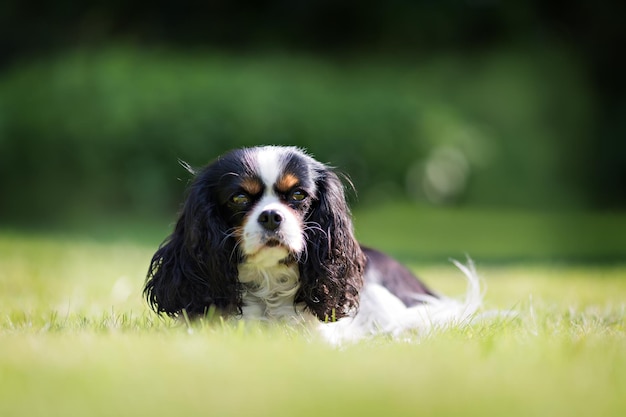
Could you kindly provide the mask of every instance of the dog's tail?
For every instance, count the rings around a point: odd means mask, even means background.
[[[354,317],[343,318],[336,322],[323,324],[320,329],[328,341],[337,345],[383,334],[398,338],[415,336],[422,337],[437,329],[456,328],[468,325],[476,315],[477,310],[481,307],[483,294],[479,277],[472,260],[468,259],[466,264],[452,261],[463,273],[467,281],[467,290],[463,299],[457,299],[444,296],[436,297],[425,295],[415,295],[422,303],[414,306],[408,307],[381,285],[373,284],[366,284],[361,294],[360,309]]]

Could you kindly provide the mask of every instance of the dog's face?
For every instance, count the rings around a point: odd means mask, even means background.
[[[267,266],[290,259],[299,259],[305,250],[306,236],[304,232],[307,227],[320,227],[313,223],[307,223],[307,218],[313,202],[318,198],[316,185],[319,175],[315,168],[320,166],[314,160],[293,148],[264,147],[241,150],[228,156],[231,160],[223,159],[221,163],[225,169],[219,179],[218,198],[221,214],[231,230],[231,234],[237,241],[237,246],[241,256],[247,263]],[[228,170],[239,164],[236,171]]]
[[[235,150],[219,158],[197,173],[188,190],[188,194],[174,231],[155,254],[152,260],[145,289],[148,301],[156,311],[175,316],[186,310],[189,315],[202,315],[213,305],[225,313],[242,312],[244,289],[239,275],[242,265],[256,269],[263,276],[274,274],[276,265],[286,265],[298,277],[294,303],[305,304],[308,310],[323,321],[333,316],[339,318],[358,306],[358,291],[362,284],[365,258],[353,234],[352,223],[341,181],[331,169],[295,147],[267,146]]]

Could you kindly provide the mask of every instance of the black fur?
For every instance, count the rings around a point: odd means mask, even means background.
[[[396,260],[381,252],[367,247],[361,247],[367,259],[366,274],[368,283],[370,282],[382,285],[395,295],[407,306],[412,306],[423,302],[414,295],[426,295],[434,297],[438,296],[427,287],[411,272]]]
[[[301,286],[295,301],[304,301],[310,311],[321,320],[333,320],[346,316],[350,310],[358,308],[358,293],[363,284],[365,257],[354,235],[349,209],[344,195],[343,186],[337,175],[321,164],[318,167],[317,198],[307,218],[307,260],[300,264],[300,274]]]
[[[151,261],[144,293],[150,305],[156,312],[176,316],[184,310],[191,316],[203,315],[212,305],[227,314],[241,312],[241,290],[237,275],[239,256],[235,249],[236,243],[235,239],[229,236],[229,227],[220,201],[224,194],[217,189],[226,189],[232,180],[226,173],[239,172],[243,169],[243,165],[235,153],[228,158],[220,159],[200,172],[188,190],[188,194],[173,233],[168,237],[155,254]]]

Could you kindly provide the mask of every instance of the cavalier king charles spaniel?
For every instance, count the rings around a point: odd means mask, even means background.
[[[410,329],[422,333],[438,326],[467,322],[480,305],[481,293],[473,265],[456,264],[468,278],[468,291],[464,300],[456,300],[436,294],[421,282],[404,266],[381,252],[361,246],[355,239],[351,217],[341,180],[333,170],[296,147],[266,146],[234,150],[219,158],[195,174],[173,232],[161,245],[152,259],[144,292],[150,306],[158,313],[176,317],[184,313],[190,317],[202,317],[212,310],[225,317],[315,323],[326,340],[337,343],[383,333],[398,336]]]

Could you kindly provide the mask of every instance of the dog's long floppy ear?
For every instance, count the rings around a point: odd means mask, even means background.
[[[345,316],[353,309],[358,308],[359,298],[359,291],[363,284],[365,257],[354,235],[350,212],[346,200],[342,183],[336,174],[323,165],[319,169],[319,178],[316,184],[318,189],[317,195],[306,222],[307,252],[300,265],[300,274],[301,286],[296,300],[304,302],[309,310],[321,320],[334,320]]]
[[[151,307],[159,314],[164,313],[171,316],[178,316],[184,309],[189,316],[195,317],[205,314],[211,305],[224,312],[240,312],[241,304],[239,285],[237,278],[237,258],[234,240],[227,235],[227,225],[219,214],[209,182],[200,175],[191,186],[173,233],[165,240],[152,258],[144,290],[144,294]]]

